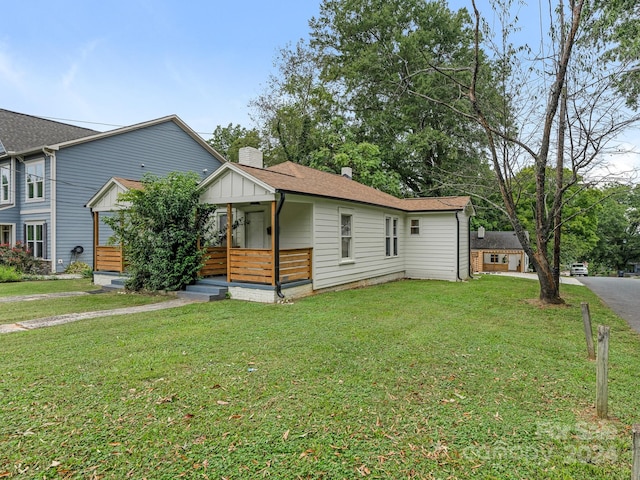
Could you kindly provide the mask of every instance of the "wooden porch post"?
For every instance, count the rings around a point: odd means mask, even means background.
[[[271,204],[271,261],[271,268],[272,286],[275,286],[277,281],[280,279],[276,279],[276,271],[275,264],[276,258],[275,239],[278,232],[275,231],[276,225],[276,214],[277,202],[274,200]]]
[[[233,221],[232,216],[232,204],[228,202],[227,207],[227,236],[226,240],[227,248],[226,247],[227,255],[227,281],[230,282],[232,281],[231,274],[231,258],[232,236],[232,225]]]
[[[97,251],[99,243],[99,212],[93,212],[93,269],[97,271]]]

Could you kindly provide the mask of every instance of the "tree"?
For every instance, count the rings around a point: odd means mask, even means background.
[[[104,221],[112,228],[114,235],[112,240],[123,246],[128,266],[129,279],[126,284],[127,288],[133,290],[179,290],[195,281],[203,264],[205,251],[199,243],[200,239],[206,238],[206,231],[215,209],[212,205],[200,205],[197,186],[200,179],[198,175],[192,172],[186,173],[174,172],[163,178],[148,174],[142,178],[143,190],[130,190],[120,195],[119,200],[130,203],[130,208],[120,211],[113,217],[105,218]]]
[[[493,1],[496,22],[501,26],[493,33],[477,8],[475,0],[471,0],[474,22],[474,55],[468,69],[453,71],[434,63],[429,68],[438,71],[443,82],[448,82],[471,108],[460,108],[461,101],[452,102],[420,92],[414,93],[421,98],[427,98],[436,105],[445,106],[462,118],[475,121],[483,130],[496,181],[501,193],[503,209],[537,272],[540,284],[540,300],[546,303],[561,303],[557,268],[560,258],[560,236],[564,223],[561,213],[567,199],[566,194],[582,175],[594,169],[610,141],[638,117],[620,108],[620,81],[636,67],[634,59],[622,54],[615,56],[615,63],[611,63],[611,56],[601,55],[615,40],[617,20],[607,16],[621,13],[608,8],[607,3],[576,0],[549,2],[548,11],[540,12],[541,18],[552,18],[547,34],[540,38],[540,51],[532,51],[528,45],[516,46],[511,40],[512,35],[518,32],[517,21],[511,17],[513,5],[510,0]],[[531,241],[527,235],[524,219],[519,216],[517,205],[521,191],[514,175],[524,167],[532,167],[535,186],[533,215],[534,233]],[[486,79],[486,68],[497,67],[496,79],[501,83],[502,96],[487,94],[483,86]],[[548,181],[549,168],[555,165],[556,171],[555,181]],[[409,75],[421,75],[424,66],[410,69]],[[599,32],[588,28],[598,24]],[[568,177],[563,174],[568,167],[571,173]],[[491,52],[489,57],[485,56],[483,48]],[[495,115],[504,110],[508,115]]]
[[[217,126],[212,135],[212,138],[206,141],[209,145],[220,153],[231,162],[238,162],[239,153],[239,149],[245,147],[250,146],[256,148],[260,148],[261,139],[257,130],[244,128],[240,125],[233,125],[231,122],[227,127]]]
[[[459,109],[467,109],[457,91],[451,89],[431,65],[436,64],[454,73],[465,67],[473,60],[473,32],[470,27],[470,18],[466,11],[452,12],[443,1],[425,2],[421,0],[325,0],[321,5],[319,17],[311,20],[311,45],[322,69],[321,80],[336,85],[332,90],[341,93],[341,106],[358,139],[380,147],[382,166],[399,174],[408,193],[426,195],[459,193],[459,189],[452,185],[452,178],[474,175],[482,161],[481,150],[484,141],[477,123],[457,117],[443,104],[457,105]],[[496,91],[488,80],[484,85],[496,95]],[[442,104],[429,102],[427,98],[438,98]]]

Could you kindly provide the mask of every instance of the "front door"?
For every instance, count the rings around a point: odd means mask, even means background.
[[[261,249],[266,248],[266,232],[264,224],[264,211],[259,211],[257,212],[246,212],[245,216],[246,220],[245,230],[246,240],[246,248]]]

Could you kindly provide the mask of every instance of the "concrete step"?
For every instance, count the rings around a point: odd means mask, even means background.
[[[198,301],[207,302],[226,299],[228,288],[214,285],[208,285],[199,281],[196,284],[187,286],[184,290],[177,293],[177,297]]]

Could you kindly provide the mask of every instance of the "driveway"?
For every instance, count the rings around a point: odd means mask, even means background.
[[[628,323],[636,332],[640,333],[640,279],[631,278],[605,277],[580,277],[580,281],[596,294],[602,301]]]

